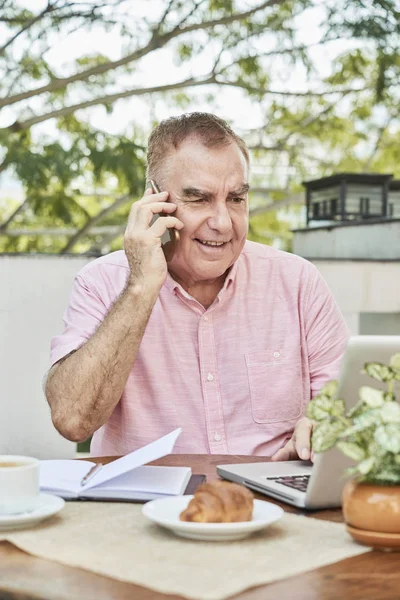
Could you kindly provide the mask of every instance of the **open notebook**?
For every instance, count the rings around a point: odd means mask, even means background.
[[[191,477],[191,469],[187,467],[143,466],[147,463],[171,453],[176,440],[181,432],[180,428],[167,435],[106,465],[100,467],[82,484],[82,480],[96,464],[90,461],[74,460],[45,460],[40,462],[40,488],[42,492],[55,494],[66,499],[131,500],[138,501],[183,494]]]

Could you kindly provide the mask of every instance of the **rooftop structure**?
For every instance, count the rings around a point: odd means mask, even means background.
[[[306,192],[307,225],[313,222],[322,222],[342,223],[348,221],[364,221],[370,219],[400,217],[400,181],[393,180],[392,174],[372,174],[341,173],[311,181],[303,182]]]
[[[307,223],[305,228],[294,230],[293,252],[315,264],[329,285],[343,313],[352,334],[399,334],[400,330],[400,181],[387,174],[357,174],[342,173],[303,183],[306,189]]]

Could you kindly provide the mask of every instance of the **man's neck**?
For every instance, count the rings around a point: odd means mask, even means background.
[[[201,304],[207,309],[214,301],[223,287],[227,273],[225,273],[219,278],[211,281],[193,282],[188,283],[182,280],[170,270],[170,274],[173,279],[178,282],[187,293]]]

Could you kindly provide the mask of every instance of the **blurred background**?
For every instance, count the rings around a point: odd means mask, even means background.
[[[400,333],[400,0],[0,0],[0,410],[0,451],[31,454],[50,458],[72,454],[76,448],[54,432],[40,382],[49,367],[50,338],[62,330],[62,318],[74,277],[79,268],[96,257],[120,248],[131,203],[141,198],[145,185],[145,161],[147,138],[154,125],[166,117],[192,111],[211,111],[227,120],[246,141],[252,156],[249,239],[299,254],[314,262],[330,285],[353,334]]]
[[[143,195],[146,141],[151,129],[160,119],[187,111],[211,111],[223,117],[246,139],[253,157],[250,238],[291,250],[292,228],[304,224],[304,194],[301,182],[337,172],[386,172],[400,178],[399,112],[400,108],[400,4],[391,0],[94,0],[0,0],[0,252],[90,253],[101,254],[121,247],[123,230],[131,203]]]

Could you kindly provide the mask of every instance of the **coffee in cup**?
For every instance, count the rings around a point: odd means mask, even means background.
[[[29,511],[35,507],[37,503],[39,492],[39,461],[33,457],[10,455],[0,455],[0,516],[9,515],[13,515]]]

